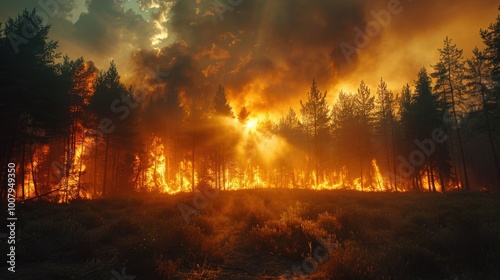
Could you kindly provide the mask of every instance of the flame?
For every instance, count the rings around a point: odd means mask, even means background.
[[[384,178],[375,159],[371,160],[370,171],[365,172],[365,176],[356,178],[348,179],[347,167],[343,166],[340,171],[323,173],[319,176],[314,172],[308,172],[300,168],[302,163],[297,162],[298,166],[289,168],[277,165],[278,160],[285,158],[287,162],[292,159],[290,155],[294,153],[286,140],[264,128],[256,117],[243,124],[236,121],[227,122],[230,128],[238,130],[241,134],[240,143],[234,158],[229,159],[222,171],[225,181],[219,185],[222,189],[235,190],[278,187],[283,188],[307,188],[315,190],[331,190],[344,189],[379,192],[390,190],[389,178]],[[203,178],[200,178],[199,170],[193,170],[193,163],[191,158],[185,158],[176,164],[168,164],[167,157],[170,151],[160,136],[154,135],[151,140],[143,176],[140,184],[144,187],[138,191],[150,191],[171,194],[182,192],[191,192],[199,182],[209,180],[207,183],[212,184],[216,179],[215,168],[209,167],[203,172]],[[76,143],[69,176],[61,184],[66,186],[67,196],[60,199],[60,203],[76,197],[85,198],[92,198],[91,193],[82,189],[81,185],[85,183],[83,175],[87,169],[90,151],[95,148],[95,138],[85,137],[84,129],[80,128],[82,132]],[[43,146],[36,151],[35,158],[43,158],[48,152],[48,146]],[[197,160],[196,168],[200,169],[200,166],[209,166],[209,160],[202,157]],[[33,183],[30,183],[29,195],[33,195]],[[422,181],[425,187],[427,175],[423,174]],[[40,163],[34,162],[33,169],[37,168]],[[32,182],[33,178],[28,175],[27,182]],[[315,179],[320,179],[318,184],[314,185]],[[439,184],[435,182],[436,187],[441,190]],[[140,162],[140,157],[136,156],[136,161]],[[136,172],[141,171],[136,167]],[[168,174],[173,174],[169,179]]]
[[[388,190],[387,185],[388,187],[387,180],[383,176],[381,172],[375,159],[371,160],[372,166],[372,172],[373,176],[372,181],[370,186],[367,179],[359,177],[352,180],[352,183],[347,181],[343,181],[342,178],[344,178],[346,174],[346,169],[345,165],[339,173],[334,173],[332,176],[328,177],[325,175],[321,183],[316,186],[313,186],[312,189],[319,190],[328,190],[347,189],[361,191],[380,192],[384,192]],[[314,171],[312,174],[312,181],[315,182],[316,180],[316,175]],[[302,174],[302,179],[306,175]]]
[[[434,173],[434,179],[429,181],[430,174],[428,174],[430,173],[426,171],[424,172],[423,172],[420,179],[421,179],[422,186],[421,186],[424,191],[428,191],[430,192],[434,190],[434,186],[437,192],[442,192],[442,187],[439,181],[439,179]]]
[[[154,135],[150,148],[149,159],[150,163],[148,168],[146,172],[146,186],[148,191],[152,191],[169,192],[169,187],[166,180],[165,175],[167,170],[166,165],[165,149],[160,137]]]
[[[238,143],[225,159],[222,167],[213,166],[213,158],[202,155],[197,155],[195,165],[191,157],[182,156],[176,160],[171,146],[158,135],[152,137],[147,150],[147,156],[136,155],[135,162],[143,162],[133,170],[138,177],[136,187],[138,191],[144,191],[174,194],[181,192],[190,192],[198,186],[201,182],[227,190],[236,190],[262,188],[304,188],[316,190],[332,190],[343,189],[378,192],[388,191],[392,188],[390,178],[383,175],[377,163],[376,159],[372,159],[363,171],[363,175],[354,179],[345,166],[336,171],[325,170],[318,174],[313,171],[307,171],[301,157],[307,157],[306,152],[302,151],[288,143],[285,138],[273,133],[273,129],[257,118],[251,118],[246,123],[242,123],[232,118],[220,119],[226,129],[232,131],[227,134],[238,139]],[[95,150],[95,137],[85,137],[85,130],[80,124],[77,128],[78,133],[74,148],[69,176],[60,183],[63,188],[64,197],[60,198],[60,203],[76,197],[83,198],[91,198],[94,194],[86,190],[84,186],[89,184],[89,177],[84,174],[91,163],[91,152]],[[48,152],[48,145],[40,148],[35,152],[35,158],[44,158]],[[31,184],[28,192],[30,196],[34,194],[33,179],[28,173],[26,182]],[[421,179],[424,187],[428,185],[427,174],[423,174]],[[40,163],[35,161],[33,168],[35,174]],[[435,180],[436,190],[441,191],[439,183]],[[304,153],[302,156],[294,156],[299,153]]]
[[[170,189],[166,192],[172,194],[180,192],[188,192],[192,191],[193,188],[192,183],[192,162],[187,160],[183,160],[180,164],[179,168],[179,172],[176,175],[175,181],[175,185],[179,187],[175,191],[174,189]],[[195,183],[198,182],[198,175],[196,171],[194,174],[194,179]]]
[[[78,123],[79,129],[81,129],[80,139],[77,139],[75,143],[75,151],[74,155],[71,159],[69,166],[69,177],[60,182],[64,184],[63,189],[66,193],[65,194],[65,198],[62,197],[59,199],[67,201],[69,199],[78,198],[91,199],[92,195],[89,189],[85,187],[89,184],[85,180],[84,175],[87,170],[87,166],[85,163],[85,157],[91,153],[89,152],[95,148],[95,142],[93,138],[88,136],[83,128]]]
[[[386,181],[382,175],[375,159],[373,159],[372,162],[373,169],[375,173],[374,174],[375,183],[376,183],[375,187],[375,191],[386,191],[388,188],[385,187]]]
[[[48,156],[50,149],[49,144],[42,145],[35,148],[32,155],[32,160],[28,160],[24,165],[25,175],[24,179],[25,193],[25,197],[35,197],[37,194],[37,190],[35,190],[35,181],[39,196],[48,191],[60,188],[63,195],[59,197],[58,202],[64,202],[76,198],[81,198],[92,199],[92,194],[85,188],[86,184],[82,175],[86,172],[87,167],[85,163],[84,157],[94,148],[95,144],[93,139],[89,137],[82,131],[80,138],[75,143],[74,155],[68,159],[69,163],[61,165],[63,169],[59,170],[63,176],[59,182],[52,183],[48,186],[44,185],[45,181],[38,178],[38,174],[42,174],[44,166],[52,164],[44,161]]]
[[[25,173],[24,183],[25,189],[25,197],[32,197],[36,195],[35,186],[35,181],[37,181],[37,175],[41,167],[41,164],[49,151],[49,145],[45,144],[37,147],[33,150],[32,160],[28,160],[28,161],[25,165],[24,171]],[[40,184],[37,184],[37,188]]]
[[[179,163],[177,171],[170,181],[166,178],[169,171],[167,167],[168,165],[166,156],[168,152],[163,143],[161,137],[154,136],[149,149],[149,153],[148,166],[145,172],[145,179],[143,183],[145,191],[156,191],[161,193],[174,194],[181,192],[189,192],[193,190],[193,166],[192,162],[186,159],[183,160]],[[199,181],[197,172],[195,170],[194,175],[195,188]]]

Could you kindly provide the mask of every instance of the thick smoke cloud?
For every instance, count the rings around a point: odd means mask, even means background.
[[[335,79],[337,69],[331,58],[332,51],[343,41],[349,40],[351,35],[345,31],[364,23],[364,8],[360,1],[268,1],[258,0],[256,1],[242,1],[230,11],[225,12],[221,21],[214,6],[211,1],[178,1],[171,7],[167,27],[170,35],[183,45],[183,53],[180,58],[185,62],[188,53],[194,60],[179,68],[179,61],[166,70],[172,74],[166,81],[173,89],[180,88],[186,90],[186,95],[194,97],[199,95],[208,96],[214,92],[216,86],[220,83],[226,87],[236,107],[247,105],[256,110],[266,110],[268,106],[288,100],[292,96],[297,94],[297,85],[309,85],[314,77],[321,84],[326,85],[332,83]],[[150,53],[142,51],[134,54],[134,62],[150,67]],[[168,55],[180,45],[174,44],[163,49],[155,58],[160,62],[172,60]],[[143,5],[150,6],[155,4],[149,1]],[[175,67],[181,72],[177,78]],[[195,76],[197,80],[186,78]],[[201,87],[194,84],[207,85]],[[333,60],[340,59],[334,56]]]
[[[83,55],[86,59],[95,61],[98,67],[105,68],[111,59],[115,59],[121,74],[132,84],[160,84],[164,89],[183,91],[186,96],[203,102],[212,96],[219,84],[223,84],[236,111],[245,104],[254,112],[286,113],[289,106],[297,107],[298,101],[304,98],[314,77],[322,90],[329,90],[329,96],[332,100],[339,89],[354,90],[362,78],[373,88],[382,76],[395,91],[405,83],[412,83],[416,73],[422,66],[429,67],[437,61],[437,50],[446,36],[452,37],[467,57],[475,45],[481,46],[478,28],[485,28],[497,15],[498,0],[435,0],[383,0],[271,0],[135,0],[142,11],[125,9],[125,0],[70,0],[49,22],[52,26],[50,36],[60,42],[60,51],[76,58]],[[363,31],[367,24],[375,20],[372,12],[386,10],[389,4],[401,6],[402,12],[393,15],[367,45],[346,59],[340,47],[342,43],[354,45],[357,34],[355,28]],[[0,0],[3,8],[0,12],[0,22],[26,8],[37,7],[39,0],[13,1]],[[157,81],[144,74],[152,69],[170,73],[167,78]],[[222,14],[213,4],[221,4],[228,9]],[[74,13],[81,5],[86,5],[81,14]]]
[[[74,37],[78,44],[88,49],[111,57],[122,50],[123,48],[127,49],[146,48],[150,46],[150,39],[156,30],[146,21],[141,16],[130,10],[125,11],[121,5],[115,1],[105,0],[93,1],[88,4],[88,12],[81,15],[75,24]]]
[[[394,88],[399,89],[403,82],[411,83],[417,70],[424,66],[429,67],[434,61],[437,49],[446,35],[457,35],[457,41],[468,43],[460,46],[466,50],[481,42],[477,31],[495,18],[497,4],[495,0],[465,1],[414,1],[378,0],[374,1],[354,0],[324,0],[312,1],[288,0],[220,1],[230,8],[222,14],[223,20],[211,1],[178,1],[169,6],[167,27],[170,39],[182,43],[182,54],[176,62],[164,69],[172,74],[166,81],[171,88],[185,90],[188,96],[194,97],[209,96],[219,83],[225,86],[235,107],[246,105],[257,111],[286,110],[290,104],[296,105],[299,99],[304,98],[313,78],[317,80],[321,89],[337,90],[344,85],[352,87],[363,78],[374,85],[382,77],[393,83]],[[388,5],[401,6],[402,12],[393,15],[387,25],[380,30],[380,34],[371,38],[369,44],[347,59],[340,48],[341,42],[354,45],[355,27],[362,29],[374,19],[372,11],[376,12],[387,9]],[[179,48],[178,43],[166,47],[160,52],[153,53],[157,61],[172,61],[173,50]],[[151,67],[150,55],[154,52],[142,51],[134,54],[134,63]],[[158,7],[156,11],[160,13],[165,1],[141,0],[143,7]],[[329,92],[332,98],[337,92]],[[463,33],[470,37],[464,40]],[[187,61],[187,65],[179,65]]]

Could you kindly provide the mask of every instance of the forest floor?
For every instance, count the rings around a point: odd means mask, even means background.
[[[364,193],[349,191],[321,191],[268,189],[224,192],[209,194],[152,195],[131,197],[118,197],[87,201],[73,201],[67,205],[44,202],[29,202],[17,204],[16,270],[14,274],[7,271],[6,262],[7,243],[3,242],[0,246],[2,257],[0,279],[115,279],[119,280],[166,279],[500,279],[500,194],[482,192],[424,193]]]

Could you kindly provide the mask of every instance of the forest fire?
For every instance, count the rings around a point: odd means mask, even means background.
[[[153,140],[149,149],[149,161],[150,163],[146,171],[146,179],[144,183],[148,191],[158,190],[162,192],[166,192],[169,193],[170,191],[165,175],[167,170],[167,164],[165,154],[165,150],[160,138],[156,136],[153,139]]]
[[[476,50],[468,60],[450,38],[446,38],[431,72],[422,67],[411,87],[408,83],[400,91],[392,90],[382,78],[376,87],[360,79],[368,72],[355,71],[358,60],[371,50],[349,57],[354,65],[347,66],[337,47],[352,40],[351,33],[338,29],[330,17],[318,16],[317,23],[306,23],[318,31],[294,41],[269,41],[268,34],[280,39],[289,28],[278,24],[265,32],[246,32],[255,26],[244,21],[239,32],[225,29],[214,33],[208,43],[196,33],[184,38],[182,33],[169,32],[159,21],[166,21],[169,13],[175,13],[178,3],[165,6],[152,4],[156,9],[163,9],[154,24],[162,33],[153,37],[154,49],[142,48],[130,51],[130,67],[122,80],[113,60],[107,70],[99,70],[92,61],[64,57],[38,74],[40,78],[21,100],[33,100],[31,104],[4,109],[25,108],[23,112],[11,111],[18,138],[6,139],[1,143],[12,143],[11,152],[4,151],[4,160],[18,158],[23,179],[18,187],[23,198],[43,197],[61,202],[84,198],[97,198],[119,193],[152,192],[172,194],[195,191],[206,186],[222,190],[269,188],[326,190],[345,189],[361,191],[386,192],[415,190],[434,192],[495,186],[500,178],[495,135],[493,130],[496,101],[487,99],[484,89],[496,89],[488,60],[493,50],[489,44],[496,33],[492,27],[480,35],[487,47],[484,52]],[[360,13],[353,20],[340,11],[337,3],[327,5],[322,1],[302,8],[317,12],[325,8],[353,26],[367,26]],[[191,26],[201,34],[220,24],[199,16],[206,3],[198,3]],[[30,48],[47,52],[31,57],[55,57],[56,46],[43,40]],[[9,24],[9,28],[22,30],[23,17],[37,17],[27,12]],[[428,142],[434,131],[440,131],[443,141]],[[180,37],[164,46],[161,41],[169,38],[170,33]],[[477,123],[486,128],[477,134],[470,129]],[[339,35],[328,42],[321,31]],[[264,4],[253,3],[246,8],[260,10]],[[259,34],[259,43],[243,44],[254,39],[251,34]],[[353,10],[364,10],[356,0],[352,5]],[[13,53],[11,66],[16,64],[19,54]],[[178,23],[171,28],[182,26],[182,18],[172,18]],[[41,86],[43,80],[60,81]],[[360,82],[358,88],[354,88],[353,76]],[[194,24],[200,20],[210,29]],[[339,90],[332,94],[320,88]],[[260,48],[267,43],[270,47],[264,51]],[[350,92],[346,92],[342,85],[349,85]],[[487,147],[472,144],[487,142]],[[53,116],[47,113],[45,107],[54,112]],[[49,30],[38,27],[45,35]],[[242,9],[241,16],[249,20]],[[315,46],[304,44],[313,41]],[[461,65],[455,69],[449,65]]]
[[[82,181],[83,174],[87,173],[87,166],[85,162],[87,157],[87,162],[91,151],[95,149],[95,144],[94,139],[85,136],[83,132],[81,138],[75,142],[75,152],[74,156],[68,159],[70,168],[69,167],[68,176],[65,181],[66,186],[64,190],[66,194],[63,201],[68,201],[69,198],[84,198],[88,199],[92,198],[96,195],[92,193],[87,184]]]
[[[500,20],[498,0],[458,1],[430,0],[292,0],[49,0],[2,1],[0,16],[0,197],[6,209],[1,216],[7,226],[0,234],[0,250],[9,267],[0,272],[0,279],[272,279],[500,279],[500,82]]]
[[[316,179],[314,171],[309,177],[304,171],[292,175],[294,179],[284,178],[285,171],[276,167],[277,162],[286,152],[290,150],[289,143],[271,132],[264,132],[262,127],[263,123],[258,118],[248,120],[242,124],[231,121],[234,125],[228,126],[232,129],[238,130],[231,134],[240,134],[240,143],[237,147],[237,157],[229,161],[220,172],[223,176],[216,173],[216,168],[210,167],[203,171],[204,176],[200,176],[199,169],[194,169],[191,160],[184,160],[175,167],[169,165],[167,161],[168,155],[175,152],[166,149],[161,138],[157,136],[153,137],[149,151],[148,165],[145,170],[145,180],[140,184],[147,188],[142,190],[172,194],[183,192],[190,192],[193,188],[193,181],[195,189],[200,184],[214,187],[218,184],[215,180],[217,176],[224,177],[224,181],[219,184],[219,189],[230,190],[240,190],[252,188],[293,188],[300,187],[304,188],[306,183],[310,189],[319,190],[349,189],[360,191],[373,191],[378,192],[391,191],[390,184],[382,175],[375,159],[372,160],[372,165],[369,174],[373,174],[373,178],[363,178],[363,185],[361,178],[355,178],[349,182],[341,182],[345,174],[329,176],[324,174],[321,182],[316,185],[309,185],[309,180],[315,183]],[[201,159],[199,165],[203,166],[211,164]],[[173,173],[173,176],[166,176]]]
[[[444,191],[437,170],[430,169],[428,164],[410,183],[403,178],[395,179],[392,170],[396,167],[390,161],[391,153],[386,153],[387,167],[380,167],[376,157],[369,159],[370,152],[364,150],[362,144],[343,137],[342,133],[356,137],[363,137],[356,126],[350,127],[348,116],[355,98],[365,98],[371,93],[362,82],[359,95],[340,95],[333,115],[339,126],[331,130],[326,122],[322,124],[318,114],[324,114],[325,121],[330,117],[326,105],[324,111],[314,104],[320,104],[327,94],[321,96],[314,81],[309,94],[308,103],[301,103],[301,119],[292,108],[288,115],[275,122],[267,115],[249,114],[244,107],[236,119],[230,109],[227,117],[210,111],[202,113],[188,110],[204,110],[203,108],[189,109],[183,108],[181,104],[186,103],[186,96],[182,96],[182,101],[171,92],[164,99],[152,100],[145,108],[151,112],[160,112],[163,100],[183,118],[178,120],[166,118],[167,131],[160,124],[153,124],[153,133],[140,131],[148,140],[143,154],[134,154],[129,161],[123,161],[130,155],[121,149],[120,137],[115,139],[103,133],[91,133],[78,121],[73,127],[75,137],[61,154],[66,163],[60,171],[61,180],[40,189],[45,191],[58,188],[62,194],[57,201],[64,202],[76,198],[93,198],[101,196],[106,192],[113,192],[120,188],[119,182],[129,184],[132,190],[173,194],[193,191],[206,185],[223,190],[237,190],[257,188],[301,188],[317,190],[328,190],[345,189],[370,192],[405,191],[417,188],[431,192]],[[49,144],[36,148],[25,178],[26,197],[38,196],[37,177],[44,176],[48,163],[45,159],[51,152]],[[224,88],[219,88],[214,103],[221,97],[226,108],[231,108],[224,92]],[[336,143],[330,151],[325,145],[327,140]],[[344,151],[351,151],[350,159],[343,156]],[[119,181],[119,176],[129,176],[133,178]],[[454,186],[452,180],[447,179],[445,185]],[[392,145],[385,135],[385,146]],[[106,191],[106,183],[111,188]],[[330,153],[328,158],[323,153]],[[335,152],[337,146],[342,148]],[[343,129],[351,130],[346,133]]]

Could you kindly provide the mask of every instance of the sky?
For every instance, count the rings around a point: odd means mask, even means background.
[[[383,78],[392,90],[398,93],[404,84],[414,82],[418,69],[436,64],[439,49],[448,35],[469,58],[474,46],[483,47],[478,31],[494,22],[498,14],[498,0],[314,0],[181,0],[22,0],[16,1],[0,0],[0,23],[16,16],[25,8],[35,8],[44,14],[44,21],[52,26],[48,36],[59,42],[59,52],[75,59],[81,56],[92,61],[101,69],[106,69],[110,61],[114,60],[123,79],[127,84],[138,86],[153,84],[166,91],[175,90],[202,104],[214,95],[219,83],[225,87],[230,101],[236,112],[244,105],[253,113],[286,114],[290,106],[299,109],[301,100],[305,100],[313,79],[317,80],[320,90],[328,92],[328,101],[331,106],[339,90],[354,91],[363,79],[375,93],[378,82]],[[152,69],[169,75],[161,79],[147,78]]]

